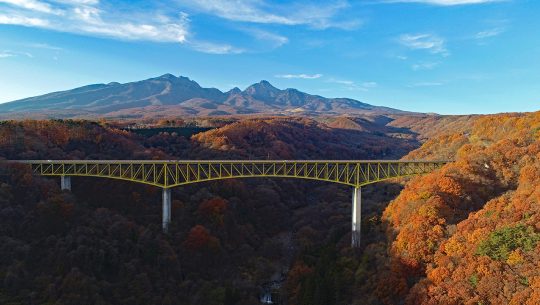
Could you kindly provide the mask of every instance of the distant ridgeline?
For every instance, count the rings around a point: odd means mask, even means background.
[[[142,135],[148,137],[156,135],[160,133],[165,133],[165,132],[170,134],[175,133],[182,136],[189,138],[193,135],[213,129],[217,127],[196,127],[190,126],[188,127],[163,127],[141,128],[123,128],[123,130]]]
[[[185,77],[166,74],[158,77],[122,84],[118,83],[96,84],[0,104],[0,118],[10,119],[17,118],[99,118],[135,119],[190,116],[217,116],[262,114],[285,115],[388,114],[411,114],[401,110],[372,105],[349,98],[327,98],[302,92],[294,88],[279,89],[264,80],[248,87],[243,91],[238,88],[223,92],[215,88],[203,88],[196,82]]]

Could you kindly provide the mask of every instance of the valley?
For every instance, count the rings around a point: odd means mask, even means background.
[[[24,170],[12,168],[7,176],[2,176],[1,236],[2,242],[0,270],[5,276],[0,296],[1,303],[28,303],[29,291],[37,302],[125,304],[258,304],[262,286],[281,274],[285,277],[276,293],[284,304],[340,304],[451,303],[458,304],[472,298],[479,301],[491,299],[493,290],[504,284],[521,303],[535,304],[536,267],[535,206],[539,199],[534,172],[539,163],[538,141],[539,113],[478,116],[443,116],[318,118],[312,119],[295,117],[239,118],[190,136],[166,132],[142,134],[123,129],[125,121],[96,123],[82,120],[5,121],[0,128],[0,154],[5,159],[273,159],[456,159],[453,163],[425,176],[396,180],[363,188],[362,247],[359,253],[350,248],[350,191],[348,187],[328,183],[279,179],[228,180],[173,188],[171,234],[162,234],[160,226],[159,190],[149,186],[138,186],[125,182],[78,177],[71,192],[61,191],[55,179],[37,177]],[[504,260],[477,251],[488,235],[507,228],[524,228],[529,239],[525,244],[510,242]],[[491,280],[493,267],[509,277],[496,283]],[[452,295],[437,295],[438,287],[453,291]],[[429,122],[433,128],[417,129]]]

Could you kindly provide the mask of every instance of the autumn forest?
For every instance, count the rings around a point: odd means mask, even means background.
[[[168,235],[161,231],[161,189],[117,180],[74,177],[72,191],[61,191],[58,179],[34,176],[26,165],[2,164],[0,170],[0,304],[122,305],[153,304],[238,305],[261,304],[261,297],[269,294],[275,304],[304,305],[391,304],[540,304],[540,112],[489,115],[451,116],[411,114],[340,116],[311,118],[286,116],[180,119],[140,122],[105,120],[25,120],[0,122],[0,159],[99,159],[108,160],[131,159],[288,159],[356,159],[455,160],[444,167],[426,175],[391,180],[363,187],[362,248],[351,249],[351,189],[345,185],[293,179],[234,179],[190,185],[172,189],[172,222]]]

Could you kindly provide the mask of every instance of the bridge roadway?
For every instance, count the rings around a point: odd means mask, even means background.
[[[171,218],[171,188],[188,184],[216,180],[236,178],[261,177],[271,178],[275,177],[317,180],[348,185],[353,187],[352,204],[352,247],[359,247],[361,234],[361,186],[390,179],[428,173],[441,167],[445,164],[451,162],[447,160],[434,161],[408,160],[11,160],[7,163],[17,163],[30,165],[34,174],[44,176],[61,176],[61,189],[66,190],[71,190],[71,176],[80,176],[99,177],[124,180],[156,186],[163,189],[162,200],[163,217],[162,221],[163,231],[167,233]]]

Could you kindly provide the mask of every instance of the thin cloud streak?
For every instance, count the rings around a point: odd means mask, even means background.
[[[29,17],[17,14],[10,14],[6,15],[4,14],[0,14],[0,26],[1,24],[10,25],[17,25],[29,27],[41,27],[43,28],[49,26],[49,21],[45,19]]]
[[[507,1],[505,0],[387,0],[383,3],[416,3],[433,5],[442,6],[449,6],[464,5],[483,4]]]
[[[0,0],[0,3],[2,3],[15,7],[17,7],[33,11],[51,14],[60,14],[63,13],[59,10],[53,9],[49,3],[44,2],[36,0]]]
[[[13,57],[16,55],[8,52],[0,52],[0,58],[6,58]]]
[[[234,1],[234,5],[231,5],[231,1],[225,0],[200,0],[196,1],[180,0],[179,2],[183,5],[199,12],[238,22],[245,22],[263,24],[277,24],[293,26],[296,25],[304,25],[309,26],[315,29],[323,29],[334,28],[346,30],[351,30],[356,29],[362,25],[362,21],[358,19],[336,20],[335,16],[340,12],[348,8],[349,6],[348,2],[343,0],[326,3],[322,5],[312,4],[298,4],[296,3],[277,6],[275,5],[269,10],[270,5],[264,1],[240,0]]]
[[[411,88],[422,87],[426,87],[441,86],[444,84],[440,82],[419,82],[406,86]]]
[[[426,70],[431,70],[437,67],[440,63],[438,62],[421,62],[419,63],[414,64],[410,67],[415,71]]]
[[[3,50],[5,51],[0,51],[0,58],[7,58],[20,56],[24,56],[29,58],[33,58],[34,57],[31,53],[27,52],[18,52],[7,50]]]
[[[50,50],[57,51],[63,51],[64,49],[60,47],[55,46],[44,43],[29,43],[31,44],[26,44],[27,47],[33,48]]]
[[[426,50],[433,54],[440,54],[444,56],[448,56],[449,52],[445,46],[445,40],[437,35],[427,34],[404,34],[399,37],[399,42],[406,47],[410,49],[417,50]]]
[[[497,36],[501,34],[505,31],[503,28],[494,28],[492,29],[487,30],[479,32],[475,35],[476,40],[477,39],[483,39]]]
[[[258,29],[249,29],[251,30],[247,30],[247,32],[258,40],[261,41],[268,42],[271,46],[273,49],[278,48],[288,43],[290,41],[287,37],[266,31]]]
[[[328,82],[342,85],[348,90],[369,91],[369,90],[378,86],[377,82],[370,81],[366,82],[358,83],[354,81],[348,80],[343,80],[331,78],[326,81]]]
[[[244,49],[235,47],[228,44],[221,44],[204,41],[187,41],[186,44],[192,48],[197,51],[209,54],[241,54],[247,51]]]
[[[311,75],[307,74],[282,74],[280,75],[275,75],[276,78],[293,79],[317,79],[322,77],[324,75],[320,74],[315,74]]]

